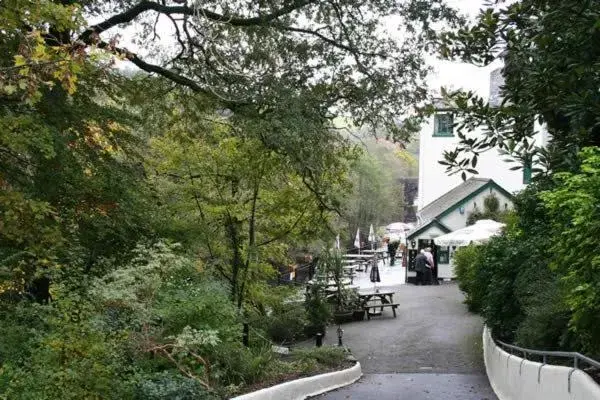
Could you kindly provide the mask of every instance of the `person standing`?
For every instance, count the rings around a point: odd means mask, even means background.
[[[422,251],[415,257],[415,259],[416,283],[418,285],[424,285],[428,284],[426,276],[428,270],[430,273],[430,265],[424,250],[420,250]]]
[[[434,273],[435,267],[434,258],[433,256],[431,247],[426,247],[424,253],[427,258],[428,261],[430,266],[430,270],[428,274],[430,277],[428,284],[434,284],[434,278],[435,274]]]
[[[388,242],[388,252],[390,259],[390,266],[393,266],[395,263],[396,252],[400,244],[401,243],[397,240],[393,240]]]

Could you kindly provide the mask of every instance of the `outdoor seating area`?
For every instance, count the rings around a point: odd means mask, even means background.
[[[384,249],[364,250],[359,254],[349,254],[331,253],[328,261],[318,263],[313,278],[307,282],[307,295],[315,292],[310,290],[317,285],[318,289],[323,293],[333,315],[338,322],[346,322],[346,318],[342,321],[335,316],[343,314],[350,320],[363,320],[366,315],[368,321],[373,317],[384,315],[384,308],[389,310],[395,319],[399,304],[394,302],[393,297],[394,293],[391,289],[385,290],[377,287],[377,283],[381,283],[380,267],[390,269],[386,267],[388,256]],[[396,271],[399,276],[401,267],[397,266]],[[399,284],[396,280],[390,284]]]

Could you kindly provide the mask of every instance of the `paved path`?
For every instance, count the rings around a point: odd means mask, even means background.
[[[482,321],[479,317],[468,312],[462,303],[463,297],[455,284],[444,284],[439,286],[421,286],[405,285],[395,287],[394,301],[400,303],[395,320],[390,309],[385,309],[382,316],[363,321],[343,325],[344,332],[343,341],[361,363],[365,376],[354,385],[323,395],[318,399],[372,399],[383,400],[402,399],[411,400],[452,399],[471,400],[496,399],[488,383],[483,363],[481,344]],[[335,330],[330,328],[324,342],[333,345],[337,340]]]

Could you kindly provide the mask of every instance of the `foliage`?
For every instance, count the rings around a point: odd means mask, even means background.
[[[192,379],[164,372],[149,376],[139,382],[135,400],[147,400],[204,400],[217,399],[218,397],[209,393],[196,381]]]
[[[460,290],[464,292],[466,296],[465,301],[471,311],[477,312],[481,310],[483,299],[485,292],[481,293],[481,287],[477,285],[477,273],[481,267],[481,249],[475,245],[470,245],[459,248],[454,254],[453,260],[454,270]]]
[[[329,367],[334,367],[338,368],[343,365],[347,357],[347,353],[343,348],[330,346],[324,346],[308,349],[295,349],[292,353],[292,357],[298,360],[303,361],[313,359],[319,363]]]
[[[70,279],[57,284],[53,306],[35,307],[24,304],[19,308],[7,308],[2,325],[11,338],[15,336],[10,332],[29,331],[36,327],[27,325],[32,318],[14,319],[14,312],[30,311],[26,315],[37,315],[43,323],[33,331],[30,341],[22,341],[13,348],[3,350],[3,391],[11,398],[72,398],[132,398],[139,389],[138,374],[152,374],[166,368],[195,382],[206,390],[211,390],[214,378],[220,373],[218,367],[211,369],[222,349],[239,340],[239,330],[236,329],[237,314],[221,285],[217,285],[199,275],[192,260],[175,252],[176,247],[158,243],[153,246],[141,246],[136,249],[129,264],[94,280],[88,293],[75,291],[76,280]],[[185,385],[174,377],[169,385]],[[11,318],[17,323],[4,323]]]
[[[515,197],[516,215],[509,218],[506,231],[502,236],[493,238],[484,245],[464,247],[455,253],[455,262],[460,288],[465,291],[467,303],[473,310],[481,313],[497,338],[532,348],[582,350],[577,337],[568,332],[569,309],[566,305],[560,284],[560,276],[548,266],[553,256],[550,246],[551,237],[560,237],[560,232],[550,225],[546,210],[539,200],[540,189],[546,187],[539,184],[530,187]]]
[[[456,105],[458,114],[465,118],[458,124],[460,143],[457,149],[446,154],[444,163],[452,170],[458,171],[476,167],[477,155],[496,146],[521,162],[514,169],[538,160],[537,172],[569,170],[577,166],[577,152],[582,146],[597,145],[600,113],[597,107],[600,78],[596,71],[600,55],[596,43],[600,34],[597,0],[584,2],[577,0],[556,1],[521,0],[506,4],[491,1],[489,7],[482,9],[475,24],[447,34],[442,39],[441,51],[444,56],[482,65],[490,64],[495,59],[503,60],[502,74],[505,81],[500,90],[503,101],[500,106],[493,106],[473,92],[459,92],[450,94],[451,101]],[[547,150],[536,149],[533,141],[535,120],[545,125],[551,137]],[[474,137],[466,132],[477,126],[483,126],[485,134]]]
[[[325,112],[351,116],[361,124],[368,121],[387,126],[397,139],[408,139],[395,120],[398,109],[407,110],[424,99],[423,81],[425,72],[422,52],[430,47],[434,38],[433,26],[440,22],[453,22],[458,19],[454,11],[439,0],[376,1],[294,2],[247,3],[241,4],[227,0],[219,0],[207,5],[182,5],[176,1],[161,2],[147,1],[141,4],[131,1],[86,0],[65,5],[57,1],[45,0],[39,5],[23,0],[11,0],[0,16],[3,23],[11,32],[10,39],[22,49],[32,36],[43,39],[35,47],[44,57],[24,51],[13,67],[31,66],[30,79],[45,83],[54,71],[61,72],[54,78],[65,78],[68,91],[82,74],[76,67],[83,62],[103,56],[126,59],[142,70],[160,75],[171,81],[242,112],[249,110],[257,114],[276,107],[293,92],[312,97],[311,105]],[[156,13],[170,23],[166,28],[173,37],[172,45],[161,46],[154,21]],[[403,35],[396,40],[380,35],[383,21],[393,18],[403,30]],[[141,55],[119,46],[118,39],[129,26]],[[143,53],[159,54],[156,66],[144,59]],[[9,84],[3,90],[12,92],[14,85]]]
[[[344,222],[343,228],[347,228],[347,237],[351,239],[348,243],[353,243],[356,231],[359,227],[364,234],[368,233],[370,223],[376,226],[394,221],[403,221],[403,202],[404,198],[403,187],[399,181],[397,174],[406,170],[401,168],[399,163],[394,163],[390,160],[385,160],[365,152],[356,162],[351,165],[351,171],[349,179],[353,184],[352,192],[346,198],[342,209]],[[361,239],[366,242],[366,237]]]
[[[299,339],[304,338],[306,328],[308,324],[307,313],[311,310],[306,310],[301,303],[287,303],[274,308],[265,321],[268,337],[276,343],[282,344],[295,342]]]
[[[328,282],[330,278],[335,284],[335,310],[339,312],[352,311],[356,309],[358,298],[355,291],[348,288],[344,281],[345,279],[344,266],[342,254],[339,250],[324,249],[319,256],[317,264],[317,272],[320,279]]]
[[[346,185],[346,159],[353,157],[354,148],[336,134],[323,127],[321,119],[302,110],[287,111],[288,121],[270,115],[269,120],[255,121],[241,116],[230,119],[208,114],[198,117],[198,109],[193,105],[162,116],[167,134],[151,140],[152,156],[148,158],[148,167],[155,172],[151,176],[166,215],[176,216],[177,225],[172,225],[171,235],[175,234],[186,240],[193,240],[209,270],[229,283],[232,301],[241,309],[248,303],[258,304],[267,284],[276,277],[276,266],[289,264],[288,251],[294,244],[306,244],[308,239],[320,236],[326,229],[332,213],[339,203],[338,196]],[[165,101],[173,106],[188,97],[181,95]],[[313,142],[310,147],[304,147],[300,140]]]
[[[561,278],[560,284],[566,305],[572,312],[569,322],[569,330],[578,337],[584,350],[596,354],[600,354],[600,279],[598,274],[600,245],[596,233],[600,228],[598,206],[600,199],[600,149],[596,147],[582,149],[580,156],[581,169],[575,173],[565,172],[554,175],[555,187],[542,192],[540,196],[548,210],[553,228],[561,234],[553,235],[550,244],[554,256],[550,266]]]
[[[317,333],[325,333],[325,328],[331,317],[331,311],[329,305],[326,300],[324,290],[324,286],[318,282],[312,285],[311,284],[305,299],[305,307],[309,324],[306,329],[305,332],[308,337],[312,337]]]
[[[500,210],[500,204],[498,199],[495,194],[490,194],[484,198],[484,208],[482,211],[476,210],[470,212],[467,218],[467,225],[473,225],[476,221],[484,219],[489,219],[497,221],[504,221],[507,217],[509,212]]]

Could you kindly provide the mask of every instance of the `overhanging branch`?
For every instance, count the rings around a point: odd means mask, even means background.
[[[190,16],[194,15],[198,15],[215,22],[219,22],[241,27],[248,26],[264,25],[294,11],[317,1],[318,0],[296,0],[292,1],[287,5],[268,14],[248,18],[236,17],[232,15],[225,14],[221,14],[208,10],[185,5],[177,6],[168,6],[151,1],[142,1],[131,8],[119,14],[117,14],[96,25],[92,26],[82,33],[79,39],[89,44],[94,34],[98,35],[114,26],[130,22],[140,15],[148,11],[155,11],[167,15],[177,14]]]

